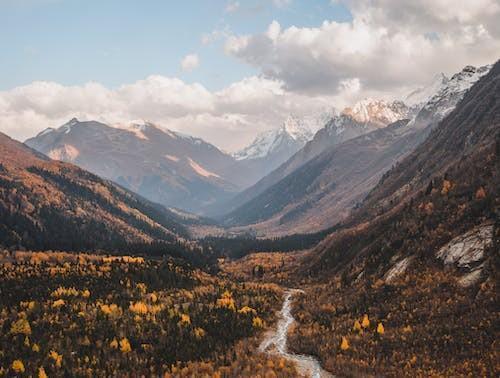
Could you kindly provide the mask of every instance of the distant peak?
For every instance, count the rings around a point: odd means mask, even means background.
[[[79,123],[79,120],[75,117],[74,117],[65,125],[71,125],[71,126]]]
[[[80,123],[78,119],[75,117],[73,117],[73,118],[62,126],[61,127],[59,130],[65,132],[63,133],[67,134],[71,131],[71,127],[72,127]]]
[[[55,131],[55,129],[51,127],[49,127],[45,129],[36,135],[36,137],[40,137],[44,135],[48,134],[54,131]]]
[[[407,106],[402,101],[388,101],[380,99],[365,98],[355,104],[351,107],[346,107],[342,112],[342,114],[346,115],[358,122],[363,123],[372,123],[384,126],[406,117],[408,110]]]
[[[311,135],[311,131],[309,127],[297,117],[293,115],[288,115],[287,117],[281,126],[279,130],[287,134],[295,140],[302,139],[309,139]]]

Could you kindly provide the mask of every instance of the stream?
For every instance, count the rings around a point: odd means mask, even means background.
[[[260,351],[283,356],[283,357],[296,363],[299,374],[315,378],[320,378],[333,377],[333,375],[324,370],[317,359],[312,356],[296,354],[287,351],[287,336],[290,327],[295,321],[291,313],[291,300],[294,294],[303,293],[303,291],[298,289],[287,289],[285,292],[284,300],[279,319],[275,330],[268,332],[259,347]]]

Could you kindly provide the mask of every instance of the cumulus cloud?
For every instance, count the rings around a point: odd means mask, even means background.
[[[228,2],[225,8],[225,11],[228,13],[232,13],[236,12],[239,8],[240,7],[240,3],[237,1],[231,1],[229,2]]]
[[[493,62],[499,58],[500,44],[500,6],[497,0],[478,0],[473,2],[464,0],[352,0],[343,2],[351,11],[353,18],[348,22],[325,21],[319,27],[294,27],[283,28],[274,20],[263,33],[250,35],[233,35],[227,38],[225,46],[226,53],[258,68],[266,77],[283,81],[288,90],[317,94],[334,92],[344,87],[343,82],[355,76],[364,90],[387,92],[402,92],[411,86],[421,84],[438,71],[448,73],[455,72],[468,64],[479,65]]]
[[[153,75],[144,79],[112,89],[97,83],[90,83],[80,86],[65,86],[52,82],[36,82],[7,91],[0,92],[0,131],[22,140],[33,136],[47,127],[58,127],[74,116],[82,120],[98,120],[109,124],[126,123],[136,119],[150,120],[164,127],[201,137],[227,150],[233,150],[242,147],[254,137],[256,133],[276,127],[291,113],[299,115],[308,115],[325,109],[338,101],[328,97],[317,98],[289,92],[284,89],[281,82],[256,76],[245,78],[217,91],[210,91],[198,83],[188,84],[177,78],[171,78],[158,75]]]
[[[497,0],[334,0],[348,6],[353,20],[346,22],[326,21],[315,27],[284,27],[276,20],[258,34],[234,35],[227,26],[201,37],[205,45],[223,38],[226,53],[258,68],[260,75],[245,78],[214,92],[197,83],[189,84],[177,78],[155,75],[112,89],[94,82],[78,86],[65,86],[52,82],[37,82],[0,92],[0,130],[20,140],[30,137],[47,127],[55,127],[75,116],[83,120],[95,119],[108,123],[125,123],[135,119],[145,119],[172,129],[201,137],[227,150],[240,148],[252,139],[256,133],[276,127],[290,114],[304,116],[317,113],[332,107],[341,108],[365,97],[386,98],[400,98],[441,71],[447,73],[457,72],[467,64],[478,65],[491,63],[500,58],[500,6]],[[189,54],[181,61],[181,68],[186,71],[194,69],[200,64],[197,54]],[[274,6],[287,6],[291,1],[274,1]]]
[[[272,0],[272,1],[275,7],[282,8],[286,7],[291,4],[291,0]]]
[[[181,67],[183,71],[189,72],[193,70],[199,66],[200,62],[199,58],[197,54],[187,54],[181,61]]]

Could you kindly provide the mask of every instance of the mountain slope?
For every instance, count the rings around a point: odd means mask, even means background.
[[[252,185],[272,171],[288,159],[305,145],[313,136],[311,129],[304,119],[300,119],[290,115],[279,128],[267,131],[258,135],[250,144],[241,150],[233,154],[236,161],[226,175],[232,178],[240,187],[246,188]],[[211,209],[214,214],[220,214],[219,203]],[[324,118],[319,116],[319,118],[310,122],[320,122]]]
[[[457,106],[439,125],[422,144],[385,175],[360,206],[345,223],[344,231],[330,235],[316,250],[317,260],[312,263],[313,270],[343,269],[356,260],[373,274],[379,277],[387,273],[390,263],[400,260],[404,257],[417,256],[422,259],[435,259],[439,248],[455,237],[468,232],[478,226],[498,222],[500,175],[500,63],[496,63],[490,72],[469,90]],[[353,243],[347,252],[344,247],[345,243]]]
[[[295,307],[295,317],[298,323],[289,340],[290,349],[295,353],[316,355],[326,369],[336,376],[399,376],[407,374],[414,376],[472,376],[498,372],[498,331],[495,327],[498,317],[498,260],[500,245],[500,62],[486,76],[473,86],[453,112],[442,121],[422,144],[385,175],[358,210],[306,257],[292,274],[306,291]],[[348,345],[347,352],[338,347],[341,337]]]
[[[388,169],[422,142],[439,120],[450,111],[472,83],[487,72],[489,67],[476,69],[466,68],[447,82],[445,86],[440,88],[408,123],[401,121],[330,147],[304,165],[299,167],[246,203],[227,215],[226,219],[229,225],[251,225],[252,229],[264,232],[281,234],[290,230],[297,232],[309,232],[329,227],[346,217],[354,206],[364,198]],[[293,160],[293,158],[272,174],[265,178],[261,182],[279,177],[273,175]],[[296,155],[307,153],[308,145]],[[329,140],[326,136],[319,140]],[[317,133],[325,132],[326,128]]]
[[[146,244],[154,242],[165,242],[174,248],[182,235],[186,235],[186,230],[178,221],[175,215],[165,209],[73,165],[61,162],[53,161],[3,134],[0,134],[0,243],[5,247],[37,249],[41,250],[52,249],[74,251],[102,249],[113,250],[133,244]]]
[[[328,117],[324,121],[324,126],[315,134],[313,138],[285,162],[253,185],[237,195],[226,203],[220,204],[218,214],[228,214],[235,210],[243,204],[248,202],[262,193],[288,175],[330,147],[377,129],[384,127],[390,123],[408,117],[408,109],[403,103],[396,101],[392,103],[378,100],[368,99],[358,103],[351,108],[347,108],[341,113],[333,112],[327,113]]]
[[[110,179],[139,194],[155,202],[195,212],[202,212],[207,205],[231,195],[237,188],[222,176],[225,169],[234,163],[233,158],[200,139],[186,136],[159,128],[150,123],[143,123],[117,127],[112,127],[95,121],[83,122],[74,119],[56,130],[48,129],[26,141],[27,145],[55,159],[74,163],[102,177]]]
[[[233,155],[238,161],[245,160],[263,158],[278,154],[286,154],[287,152],[291,155],[304,145],[308,141],[312,138],[312,131],[298,119],[290,115],[285,121],[282,126],[277,129],[268,131],[257,136],[251,144]]]

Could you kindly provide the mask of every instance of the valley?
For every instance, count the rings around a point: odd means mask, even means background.
[[[499,319],[500,225],[500,48],[499,7],[494,0],[477,3],[375,1],[287,1],[161,2],[89,2],[83,10],[79,2],[51,1],[0,2],[6,58],[0,77],[16,87],[0,89],[0,377],[190,377],[216,378],[437,377],[500,377]]]

